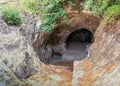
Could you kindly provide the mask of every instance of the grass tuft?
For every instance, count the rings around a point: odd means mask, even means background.
[[[1,10],[3,18],[8,24],[13,25],[20,25],[22,22],[22,16],[19,9],[14,6],[6,5],[8,6],[3,6],[2,8],[2,12]]]

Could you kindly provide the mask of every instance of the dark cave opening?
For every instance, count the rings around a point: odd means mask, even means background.
[[[66,41],[66,52],[62,55],[62,59],[64,60],[71,61],[79,61],[83,59],[84,59],[89,56],[89,52],[91,44],[95,41],[94,40],[93,33],[87,29],[86,28],[83,28],[76,30],[71,33],[70,34],[67,38]]]
[[[50,59],[50,63],[52,64],[59,65],[65,65],[63,66],[68,65],[70,66],[70,70],[72,71],[72,67],[74,66],[72,66],[74,61],[79,61],[86,58],[88,55],[89,48],[94,41],[93,33],[90,31],[84,28],[78,30],[76,30],[69,34],[69,35],[66,40],[66,50],[63,54],[59,55],[60,54],[54,54],[54,56]]]
[[[68,48],[70,43],[74,42],[83,43],[89,43],[87,44],[95,42],[94,41],[93,33],[90,31],[84,28],[80,29],[79,29],[71,33],[66,40],[66,47]]]

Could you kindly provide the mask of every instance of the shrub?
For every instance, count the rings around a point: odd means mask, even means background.
[[[2,14],[3,18],[8,24],[13,25],[18,25],[22,23],[22,17],[20,13],[19,9],[13,6],[9,6],[7,5],[8,6],[3,6],[2,9]]]
[[[95,16],[96,15],[102,17],[107,8],[110,6],[113,1],[111,0],[86,0],[85,3],[84,7],[85,7],[86,10],[91,10]]]
[[[66,15],[65,17],[66,12],[62,6],[62,5],[64,1],[65,0],[47,0],[42,2],[41,3],[42,6],[41,11],[41,15],[42,13],[41,17],[42,25],[41,24],[41,29],[45,31],[50,33],[55,26],[57,24],[58,24],[63,20],[67,21]]]
[[[109,7],[106,12],[106,20],[109,22],[114,22],[115,21],[115,17],[116,19],[119,15],[120,17],[120,5],[114,5],[110,7]]]

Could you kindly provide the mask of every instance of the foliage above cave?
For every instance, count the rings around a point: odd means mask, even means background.
[[[42,0],[44,1],[41,0],[41,20],[42,22],[41,29],[48,32],[51,32],[52,28],[54,28],[55,25],[59,23],[64,19],[65,21],[66,17],[65,16],[66,12],[62,6],[62,5],[64,1],[65,0]]]
[[[64,6],[68,6],[75,10],[80,10],[82,9],[81,2],[85,0],[20,0],[22,4],[22,8],[26,11],[32,14],[38,13],[36,14],[40,13],[41,19],[40,19],[42,23],[42,25],[40,26],[42,30],[46,31],[47,32],[51,32],[54,27],[62,21],[68,22],[68,20],[66,16],[66,12],[64,8]]]
[[[107,8],[111,6],[115,1],[116,0],[86,0],[85,3],[84,7],[85,7],[86,10],[88,10],[92,11],[94,15],[96,15],[100,17],[102,17]]]
[[[106,12],[106,18],[107,22],[113,22],[114,23],[116,18],[120,16],[120,5],[114,5],[110,7],[109,7]]]
[[[54,26],[64,20],[65,22],[65,20],[69,21],[68,20],[66,17],[66,11],[64,10],[64,6],[70,7],[73,10],[77,10],[79,12],[83,10],[87,10],[92,12],[94,15],[99,17],[102,18],[104,13],[108,12],[107,20],[108,20],[109,22],[111,17],[112,19],[110,20],[115,20],[113,18],[117,16],[119,15],[119,12],[120,0],[44,0],[41,5],[42,7],[42,16],[41,18],[42,22],[42,26],[41,28],[46,31],[49,32],[54,28]]]
[[[78,11],[79,14],[82,10],[90,11],[94,15],[100,17],[98,18],[102,18],[102,17],[107,15],[107,19],[109,21],[113,21],[115,17],[119,16],[120,14],[120,10],[119,12],[120,6],[120,0],[19,0],[20,2],[20,6],[21,6],[20,8],[22,12],[30,12],[28,13],[35,15],[33,14],[38,14],[40,15],[40,19],[42,23],[43,24],[39,27],[43,30],[47,32],[51,32],[56,25],[60,23],[62,22],[60,21],[64,21],[68,23],[69,23],[69,21],[66,16],[66,12],[65,8],[68,7],[72,10]],[[105,13],[106,15],[104,15]]]

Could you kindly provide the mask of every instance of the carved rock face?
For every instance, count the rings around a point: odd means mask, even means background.
[[[66,41],[69,35],[73,32],[80,29],[84,28],[91,32],[93,35],[95,32],[95,31],[97,28],[99,24],[99,19],[95,17],[90,15],[91,14],[87,14],[83,13],[79,14],[72,12],[73,13],[68,13],[67,16],[70,22],[70,24],[67,24],[63,22],[55,27],[53,30],[53,31],[50,35],[45,33],[41,33],[42,35],[39,36],[39,38],[33,45],[40,58],[40,60],[41,58],[43,62],[47,62],[47,60],[51,58],[54,53],[58,53],[61,54],[65,52],[66,48]],[[50,52],[47,50],[50,49]],[[49,56],[46,55],[48,54],[49,52]],[[44,35],[43,34],[46,34],[46,36]],[[42,40],[40,39],[45,38]],[[44,45],[44,50],[43,48]],[[45,54],[46,52],[47,54]],[[44,54],[41,54],[42,53]],[[53,54],[50,54],[51,53]]]

